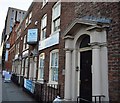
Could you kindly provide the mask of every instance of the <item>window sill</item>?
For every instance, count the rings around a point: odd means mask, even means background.
[[[60,29],[59,29],[55,31],[50,34],[50,36],[51,36],[60,32]]]
[[[58,85],[58,82],[54,81],[50,81],[46,84],[51,85]]]
[[[58,87],[58,82],[53,81],[49,81],[47,84],[47,86],[57,89]]]
[[[37,83],[44,84],[44,80],[42,79],[38,80],[37,79]]]

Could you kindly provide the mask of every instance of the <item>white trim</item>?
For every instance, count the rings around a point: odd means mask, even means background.
[[[40,40],[42,40],[46,39],[46,35],[43,39],[43,34],[42,30],[46,29],[47,32],[47,14],[44,14],[41,20],[41,33]],[[45,23],[46,23],[44,27],[43,28],[43,23],[45,19]]]
[[[82,52],[92,50],[92,48],[90,47],[86,47],[84,48],[80,48],[79,51]]]
[[[59,82],[57,81],[52,81],[51,78],[51,60],[52,62],[51,58],[52,60],[51,56],[52,58],[52,53],[58,53],[58,67],[59,67],[59,50],[57,49],[55,49],[50,52],[50,56],[49,69],[49,80],[48,84],[57,84]],[[59,69],[59,68],[58,68],[58,69]]]
[[[41,9],[45,7],[45,6],[48,2],[48,0],[41,0],[43,1],[42,8]]]
[[[55,18],[54,17],[54,12],[55,6],[56,8],[59,4],[60,6],[60,11],[57,12],[60,12],[59,14],[60,14],[57,18],[58,18],[59,17],[60,18],[61,13],[61,4],[60,0],[53,6],[52,11],[52,21],[51,25],[52,23],[51,30],[51,34],[52,34],[58,30],[55,31],[54,30],[54,22],[53,22],[56,18]],[[59,32],[60,30],[58,28]],[[61,21],[62,20],[60,20],[60,21]]]
[[[45,63],[45,53],[41,53],[39,56],[39,60],[38,73],[38,79],[36,80],[40,81],[39,80],[43,82],[44,78],[44,67],[43,70],[43,78],[40,78],[40,73],[41,75],[40,71],[41,73],[40,66],[40,59],[42,56],[42,60],[43,58]],[[45,65],[44,63],[43,65]]]

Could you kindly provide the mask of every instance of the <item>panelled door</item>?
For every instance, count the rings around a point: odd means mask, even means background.
[[[80,82],[81,80],[80,85],[80,98],[86,99],[87,100],[92,101],[92,74],[91,70],[92,60],[92,51],[91,50],[87,50],[89,51],[80,52]],[[81,101],[81,103],[85,103],[87,102]]]

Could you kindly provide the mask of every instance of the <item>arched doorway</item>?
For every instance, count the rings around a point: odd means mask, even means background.
[[[90,101],[95,101],[95,98],[92,98],[92,96],[94,97],[96,96],[103,95],[105,96],[102,101],[109,101],[108,82],[108,60],[106,35],[106,30],[104,27],[105,26],[103,23],[103,27],[99,26],[94,22],[89,21],[85,21],[81,19],[77,19],[71,23],[68,27],[63,34],[64,35],[65,45],[65,90],[64,94],[65,92],[64,98],[69,101],[72,100],[76,101],[76,98],[79,102],[80,98],[83,98]]]
[[[92,74],[91,70],[92,60],[92,51],[89,45],[90,41],[90,36],[85,34],[82,39],[79,47],[80,49],[80,58],[79,56],[80,60],[80,79],[79,77],[80,81],[80,90],[79,88],[80,92],[79,91],[80,95],[79,93],[80,97],[81,98],[87,100],[92,101]],[[83,100],[82,103],[84,103]]]

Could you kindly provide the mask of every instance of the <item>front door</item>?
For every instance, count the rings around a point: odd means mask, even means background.
[[[82,98],[86,100],[92,101],[92,75],[91,71],[92,59],[92,51],[90,50],[88,51],[80,52],[80,82],[81,80],[80,85],[80,98]],[[80,102],[84,103],[88,103],[83,101],[83,100]]]

